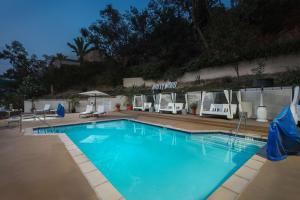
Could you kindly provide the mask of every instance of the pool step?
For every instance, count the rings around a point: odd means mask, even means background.
[[[250,140],[244,138],[229,138],[233,136],[226,137],[220,136],[198,136],[196,137],[192,137],[191,140],[194,141],[202,143],[208,143],[211,145],[217,146],[226,149],[232,148],[237,151],[254,150],[261,147],[265,145],[263,142]],[[234,143],[233,140],[231,139],[235,139]]]

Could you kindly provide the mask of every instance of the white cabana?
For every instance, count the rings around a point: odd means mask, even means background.
[[[201,116],[205,115],[224,116],[229,119],[233,119],[233,117],[237,112],[237,104],[233,104],[232,101],[232,90],[223,90],[225,91],[213,92],[202,92],[202,96],[199,115]],[[237,91],[237,103],[240,104],[241,100],[241,95],[240,97]]]
[[[98,91],[96,90],[92,90],[94,91],[90,91],[79,93],[81,95],[92,97],[96,98],[95,99],[94,100],[94,111],[96,111],[96,99],[98,97],[108,97],[109,95],[103,92]]]
[[[177,114],[177,112],[181,112],[183,108],[183,103],[177,103],[176,101],[176,97],[177,97],[176,93],[161,93],[160,95],[159,93],[158,111],[156,112],[170,112],[174,114]]]
[[[133,110],[139,110],[144,111],[144,104],[146,100],[144,99],[146,99],[145,95],[134,95],[133,100]]]
[[[155,112],[159,112],[159,102],[160,94],[154,94],[152,95],[153,99],[153,103],[154,109]]]
[[[197,104],[197,109],[200,110],[201,104],[201,97],[202,92],[200,91],[197,91],[193,92],[187,92],[185,95],[185,108],[187,112],[190,112],[190,108],[189,106],[193,104]]]

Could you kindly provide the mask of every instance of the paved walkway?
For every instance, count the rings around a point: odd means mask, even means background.
[[[95,200],[97,199],[96,195],[79,169],[74,162],[62,143],[57,136],[43,136],[39,137],[31,136],[20,136],[18,133],[18,128],[10,129],[6,129],[0,128],[0,199],[7,200],[65,200],[69,199],[76,200]]]
[[[244,200],[293,200],[300,199],[300,156],[289,156],[286,160],[274,162],[268,161],[264,165],[259,172],[256,178],[250,184],[242,194],[239,199]]]

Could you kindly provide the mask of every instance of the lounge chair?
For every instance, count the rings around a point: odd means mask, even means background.
[[[49,113],[50,111],[50,109],[51,105],[49,104],[45,104],[43,109],[37,110],[34,111],[38,114],[41,113],[45,114],[43,113]]]
[[[145,103],[144,104],[144,112],[146,110],[150,110],[151,106],[152,108],[152,103],[151,102],[147,102]]]
[[[20,117],[18,116],[13,116],[15,117],[11,117],[5,120],[7,121],[9,128],[10,126],[10,124],[15,123],[19,124],[20,122]]]
[[[175,106],[176,112],[180,111],[181,112],[183,108],[184,104],[182,103],[175,103]]]
[[[98,105],[97,110],[97,111],[92,114],[98,117],[101,115],[105,114],[106,113],[104,109],[104,105]]]
[[[177,113],[182,111],[183,107],[183,103],[167,103],[169,104],[165,107],[161,107],[160,110],[160,111],[171,112],[173,113],[174,109],[175,111],[174,115],[175,114],[177,114]],[[175,105],[175,108],[174,107]]]
[[[91,115],[92,113],[93,115],[93,106],[91,105],[87,105],[86,107],[86,111],[79,113],[79,117],[83,116],[87,117]]]
[[[229,104],[211,104],[210,106],[210,110],[208,111],[203,111],[202,114],[209,115],[224,116],[228,116],[230,111],[229,110]],[[231,112],[234,116],[236,113],[237,109],[237,105],[235,104],[231,104]]]

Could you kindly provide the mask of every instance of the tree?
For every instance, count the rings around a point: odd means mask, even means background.
[[[120,52],[121,52],[122,48],[128,44],[128,27],[124,19],[124,18],[118,10],[112,7],[112,5],[107,5],[104,9],[100,11],[100,18],[94,23],[90,25],[87,29],[85,28],[81,29],[81,33],[83,37],[86,37],[88,41],[92,43],[96,48],[103,52],[108,56],[115,57],[119,56]]]
[[[237,78],[238,83],[240,79],[240,75],[239,71],[240,73],[239,68],[239,63],[238,62],[233,64],[233,68],[236,73],[237,77]]]
[[[62,61],[67,59],[69,57],[61,53],[57,53],[54,57],[54,59],[56,59]]]
[[[21,43],[17,41],[13,41],[10,45],[5,45],[5,49],[1,52],[0,53],[0,59],[9,60],[9,62],[12,66],[12,68],[7,70],[4,74],[5,77],[11,79],[15,80],[18,84],[21,84],[24,78],[28,76],[36,76],[40,78],[47,66],[47,60],[42,60],[37,58],[37,56],[33,54],[34,55],[29,56],[26,50]]]
[[[42,85],[38,79],[32,76],[25,76],[23,80],[21,85],[19,86],[18,91],[18,92],[26,97],[31,99],[40,95],[44,93],[45,89]]]
[[[208,49],[208,43],[206,38],[205,37],[202,29],[206,26],[207,26],[209,18],[209,6],[211,7],[215,5],[217,1],[213,0],[169,0],[172,1],[176,1],[178,6],[182,6],[189,14],[190,18],[192,19],[192,23],[193,27],[197,34],[205,49]]]
[[[90,47],[90,43],[86,42],[85,41],[82,37],[78,37],[73,40],[74,41],[73,45],[72,43],[67,43],[67,44],[72,50],[72,52],[74,52],[78,58],[81,64],[82,64],[84,60],[84,56],[93,50],[94,49]]]

